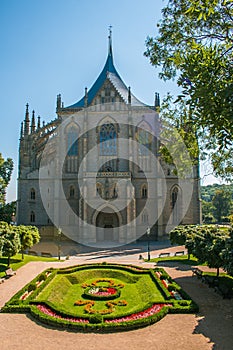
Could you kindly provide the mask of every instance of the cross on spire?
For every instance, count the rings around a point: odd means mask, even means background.
[[[109,54],[112,55],[112,25],[110,25],[108,29],[109,29],[109,37],[108,35],[109,43]]]

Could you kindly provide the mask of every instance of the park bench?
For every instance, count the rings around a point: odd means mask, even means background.
[[[41,256],[44,257],[52,257],[52,254],[48,252],[41,252]]]
[[[169,257],[170,256],[170,252],[163,252],[165,253],[160,253],[159,256],[159,258],[165,257]]]
[[[192,276],[196,275],[198,278],[202,278],[203,272],[204,271],[202,271],[198,268],[193,268],[192,271],[193,275]]]
[[[175,252],[174,256],[178,256],[186,254],[185,253],[185,251],[178,251],[176,252]]]
[[[218,278],[215,276],[204,275],[202,278],[203,282],[207,284],[208,284],[209,287],[213,288],[218,286],[219,284]]]
[[[7,278],[8,278],[16,274],[16,272],[11,268],[10,268],[5,271],[6,277]]]
[[[30,255],[36,256],[39,254],[35,251],[29,250],[28,253]]]

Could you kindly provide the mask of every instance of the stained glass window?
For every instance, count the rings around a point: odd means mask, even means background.
[[[70,156],[77,156],[78,154],[78,133],[76,128],[75,127],[71,127],[68,132],[67,139],[67,155]]]
[[[100,141],[100,155],[117,155],[117,134],[115,126],[111,123],[112,124],[105,124],[101,126],[100,131],[99,139]]]

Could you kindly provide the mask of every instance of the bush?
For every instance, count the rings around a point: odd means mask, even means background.
[[[89,317],[89,322],[92,324],[98,324],[103,322],[103,316],[100,314],[94,314]]]
[[[28,287],[28,292],[32,292],[32,291],[36,290],[37,286],[36,287],[36,283],[31,283]]]

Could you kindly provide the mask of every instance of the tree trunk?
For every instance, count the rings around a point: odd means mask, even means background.
[[[22,256],[21,255],[23,261],[24,259],[24,250],[22,248],[21,252]]]
[[[217,277],[219,277],[219,266],[217,269]]]
[[[8,266],[6,267],[10,267],[10,254],[8,257]]]

